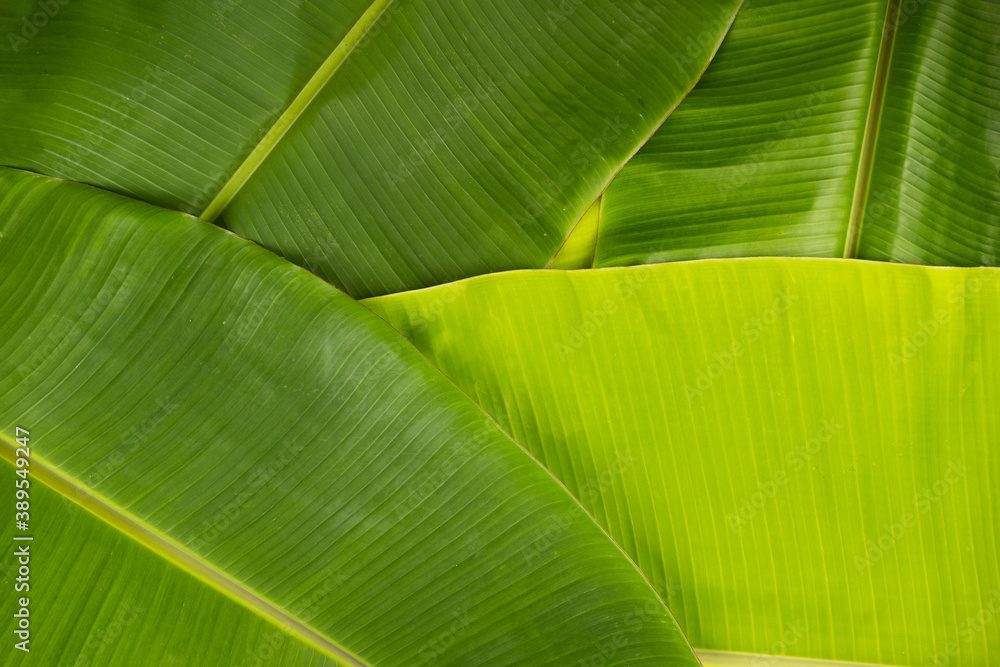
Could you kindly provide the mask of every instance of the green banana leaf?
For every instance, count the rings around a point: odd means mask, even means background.
[[[510,268],[546,266],[593,200],[692,87],[720,43],[742,0],[659,0],[650,3],[590,2],[466,2],[462,0],[385,0],[278,4],[256,0],[145,2],[47,0],[40,15],[47,24],[36,30],[12,17],[0,29],[16,38],[0,57],[0,163],[85,182],[211,219],[305,267],[357,297],[384,294]]]
[[[895,665],[986,666],[1000,660],[1000,455],[1000,353],[1000,269],[933,268],[838,260],[763,259],[701,261],[585,271],[518,271],[364,301],[401,332],[568,486],[655,584],[696,649],[712,650],[710,664],[778,664],[725,651]]]
[[[858,251],[860,258],[924,264],[971,266],[1000,264],[1000,2],[980,0],[910,2],[902,2],[886,91],[884,107]]]
[[[319,279],[240,238],[196,219],[80,185],[3,168],[0,172],[0,365],[0,450],[7,461],[1,481],[12,494],[16,480],[28,480],[24,527],[4,520],[1,538],[31,550],[23,571],[12,565],[2,577],[8,592],[25,576],[30,654],[13,647],[20,621],[7,606],[3,664],[186,665],[452,664],[461,665],[579,664],[599,658],[606,665],[699,664],[672,617],[641,573],[556,480],[412,347],[373,314]]]
[[[370,3],[364,0],[315,3],[299,0],[278,3],[250,0],[144,2],[41,0],[10,0],[3,5],[0,57],[0,163],[95,185],[169,208],[199,214],[362,16]]]
[[[605,194],[594,267],[715,257],[786,256],[852,257],[927,264],[995,265],[1000,255],[1000,21],[1000,3],[995,0],[847,0],[835,3],[819,1],[748,0],[709,70],[681,106],[618,175]]]
[[[999,505],[998,270],[896,266],[890,263],[996,265],[1000,227],[1000,0],[617,0],[488,3],[459,0],[169,0],[8,0],[0,9],[0,166],[0,204],[0,453],[1,481],[32,509],[0,533],[29,564],[0,561],[9,614],[3,665],[672,665],[804,667],[818,664],[987,667],[1000,655]],[[800,256],[796,259],[729,259],[616,269],[600,267],[746,255]],[[30,620],[32,657],[13,645]]]

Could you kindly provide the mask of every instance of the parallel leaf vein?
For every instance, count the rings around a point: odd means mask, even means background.
[[[347,33],[261,140],[256,145],[199,217],[208,222],[214,221],[229,204],[290,128],[318,95],[357,45],[391,4],[393,0],[374,0],[369,7]]]
[[[30,456],[30,472],[31,476],[130,538],[219,591],[269,620],[304,642],[349,667],[368,667],[367,664],[336,643],[239,582],[151,527],[32,452]],[[0,434],[0,456],[14,466],[16,448],[7,434]]]

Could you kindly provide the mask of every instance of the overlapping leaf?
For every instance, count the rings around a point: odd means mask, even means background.
[[[995,265],[1000,234],[1000,50],[1000,4],[993,0],[848,1],[835,3],[750,0],[699,85],[614,181],[605,194],[595,267],[712,257],[761,256],[851,256],[928,264]],[[880,41],[888,14],[890,44],[881,48],[885,77],[878,72]],[[873,93],[884,96],[884,106],[872,105]]]
[[[994,0],[932,1],[911,2],[903,2],[897,28],[886,98],[858,254],[862,258],[924,264],[971,266],[1000,264],[1000,3]]]
[[[924,667],[943,655],[951,666],[987,667],[1000,657],[1000,563],[998,559],[1000,392],[1000,269],[947,269],[813,259],[747,259],[692,262],[574,272],[519,271],[365,301],[399,329],[568,485],[659,588],[696,648]],[[718,664],[771,664],[733,659]]]
[[[0,30],[0,163],[92,184],[172,209],[199,214],[371,4],[366,0],[293,1],[237,0],[159,0],[152,2],[17,0],[3,4]]]
[[[886,0],[819,1],[750,0],[738,17],[729,36],[696,88],[612,183],[605,196],[595,266],[658,262],[697,258],[772,255],[839,256],[843,251],[870,92],[873,85]]]
[[[138,2],[10,2],[0,12],[0,162],[86,182],[213,219],[360,296],[412,289],[475,274],[520,267],[578,268],[740,255],[855,255],[914,263],[995,264],[1000,227],[1000,7],[998,0],[749,1],[704,80],[606,190],[608,182],[692,86],[730,24],[739,2],[466,3],[454,0]],[[687,664],[695,661],[669,614],[630,563],[554,481],[382,322],[311,276],[251,245],[189,218],[79,186],[6,170],[0,174],[0,304],[0,432],[28,424],[36,441],[38,531],[80,548],[38,556],[47,573],[36,616],[49,634],[42,659],[100,664],[229,664],[240,661],[496,664]],[[993,271],[950,271],[800,260],[762,260],[580,273],[518,272],[369,301],[564,481],[640,566],[714,664],[754,664],[742,651],[906,665],[991,665],[1000,653],[1000,568],[996,550],[1000,376],[994,351],[1000,290]]]
[[[39,571],[32,583],[37,636],[31,657],[45,664],[61,664],[66,656],[91,656],[101,664],[236,664],[244,651],[271,651],[270,664],[321,664],[326,656],[372,664],[573,664],[599,656],[608,664],[697,664],[689,647],[662,602],[619,549],[556,481],[384,322],[319,279],[244,240],[197,220],[90,188],[5,169],[0,174],[0,365],[0,428],[4,457],[11,461],[16,426],[29,430],[32,444],[31,492]],[[112,634],[107,623],[134,606],[145,611]],[[42,483],[89,511],[60,505]],[[265,625],[258,614],[280,628],[257,637]],[[7,644],[5,662],[24,655]]]
[[[562,3],[401,0],[301,2],[280,7],[264,2],[141,2],[124,10],[113,0],[66,4],[55,0],[48,24],[1,57],[0,162],[92,183],[159,204],[222,219],[221,224],[309,268],[355,296],[383,294],[509,268],[546,266],[588,206],[697,80],[731,23],[741,0]],[[21,28],[16,18],[6,24],[11,31]]]

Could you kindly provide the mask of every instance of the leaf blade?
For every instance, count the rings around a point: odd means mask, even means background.
[[[875,69],[885,1],[783,3],[771,0],[751,1],[741,13],[706,73],[684,102],[610,185],[607,191],[595,267],[719,257],[754,256],[842,256],[864,126]]]
[[[995,265],[1000,213],[995,195],[1000,189],[1000,137],[996,130],[1000,48],[993,36],[998,14],[996,2],[915,2],[783,3],[770,0],[753,0],[741,13],[719,54],[691,95],[607,189],[605,216],[595,267],[719,257],[764,256],[851,257],[944,265]]]
[[[663,2],[648,7],[564,2],[556,11],[529,1],[499,6],[430,2],[394,5],[367,47],[355,53],[225,211],[222,225],[303,265],[356,297],[419,288],[479,273],[546,265],[570,230],[619,169],[693,85],[725,33],[740,3],[729,0],[711,3]],[[700,29],[704,39],[695,42],[687,37]]]
[[[927,3],[901,16],[888,91],[883,130],[878,145],[871,197],[866,208],[859,256],[868,259],[939,265],[996,265],[1000,240],[1000,125],[1000,45],[1000,7],[995,2]]]
[[[208,565],[370,664],[411,664],[416,658],[479,664],[589,660],[600,637],[621,639],[611,662],[654,664],[665,656],[695,665],[694,657],[669,613],[635,568],[572,498],[473,404],[382,321],[311,274],[204,222],[78,185],[6,169],[0,173],[0,242],[2,323],[0,393],[5,403],[0,432],[31,428],[33,447],[50,465],[169,538]],[[309,596],[336,575],[345,577],[317,607]],[[203,650],[210,636],[184,650]],[[635,624],[622,630],[629,613]]]
[[[235,664],[273,659],[282,663],[316,667],[341,664],[305,644],[207,584],[172,566],[40,482],[31,486],[31,526],[29,590],[19,592],[29,597],[31,632],[28,655],[7,647],[3,657],[11,664],[25,663],[126,666],[138,664],[183,665]],[[172,616],[175,631],[189,641],[163,641],[163,619]],[[14,488],[15,470],[5,463],[0,468],[0,480],[7,488]],[[16,567],[4,566],[1,578],[14,589]],[[0,533],[10,544],[15,528],[6,521]],[[329,589],[320,587],[315,593],[315,603],[320,606]],[[4,627],[13,638],[17,619],[5,621]],[[208,628],[218,641],[210,644],[203,639]],[[100,592],[93,595],[71,594],[67,591]],[[60,638],[59,643],[43,641],[45,636]],[[186,613],[176,614],[175,609],[183,603]],[[78,619],[87,619],[85,624],[73,623]]]
[[[201,219],[211,222],[215,220],[232,200],[250,177],[305,109],[315,98],[354,48],[365,38],[366,34],[385,12],[393,0],[373,0],[373,2],[337,45],[274,124],[241,164],[200,215]]]
[[[168,4],[150,2],[134,3],[125,8],[116,2],[65,3],[25,9],[24,21],[8,14],[0,28],[5,35],[28,36],[25,45],[0,51],[4,95],[0,96],[0,164],[91,184],[168,208],[196,214],[204,208],[369,6],[368,0],[347,0],[314,4],[300,0],[280,5],[254,0],[222,0],[212,3],[182,0]]]
[[[985,666],[1000,647],[991,619],[1000,605],[1000,567],[995,538],[1000,465],[991,442],[998,428],[995,338],[1000,285],[996,269],[949,269],[801,258],[717,260],[582,271],[523,271],[471,279],[452,285],[365,301],[412,341],[566,483],[639,565],[665,598],[697,649],[909,666],[923,664],[947,645],[961,647],[952,664]]]

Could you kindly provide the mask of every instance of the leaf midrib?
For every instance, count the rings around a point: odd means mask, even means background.
[[[373,0],[371,4],[328,56],[277,120],[251,151],[199,217],[208,222],[214,221],[235,197],[249,179],[291,127],[310,105],[354,49],[394,0]]]
[[[806,658],[790,656],[711,650],[695,650],[705,667],[751,667],[765,663],[770,667],[893,667],[893,665]]]
[[[866,121],[864,130],[847,230],[843,258],[854,259],[857,255],[873,167],[877,140],[888,82],[888,78],[899,15],[901,0],[889,0],[887,5]]]
[[[658,591],[638,564],[619,542],[611,534],[606,527],[599,522],[596,517],[566,485],[563,481],[545,465],[518,439],[504,428],[490,412],[442,369],[429,356],[379,313],[372,309],[363,301],[357,302],[363,306],[397,334],[401,339],[421,356],[429,365],[481,411],[484,416],[530,460],[540,468],[593,523],[646,583],[655,596],[661,603],[688,648],[697,659],[697,654],[686,633],[667,603],[665,597]],[[486,276],[472,276],[462,280],[474,280]],[[424,289],[429,290],[439,286],[432,286]],[[537,271],[530,269],[523,269],[520,271]],[[377,299],[383,297],[371,297]]]
[[[370,667],[366,663],[339,645],[257,593],[207,562],[147,524],[49,463],[32,451],[30,455],[29,475],[65,498],[76,504],[113,528],[231,599],[265,618],[310,646],[348,667]],[[0,457],[15,466],[16,448],[8,434],[0,433]]]
[[[710,66],[729,33],[737,18],[743,9],[746,0],[740,0],[735,11],[730,18],[703,67],[687,89],[673,105],[665,111],[660,120],[608,177],[594,200],[582,213],[575,224],[570,229],[559,246],[543,268],[549,268],[565,245],[583,218],[595,203],[599,205],[603,216],[603,196],[618,175],[644,146],[652,139],[671,115],[695,88]],[[596,261],[597,246],[600,222],[598,222],[598,229],[595,233],[594,244],[594,252],[591,262],[591,269]]]

